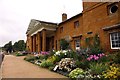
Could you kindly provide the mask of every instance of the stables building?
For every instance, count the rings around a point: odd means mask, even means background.
[[[27,49],[32,52],[48,51],[53,49],[58,50],[60,50],[60,44],[59,44],[61,39],[65,39],[66,40],[70,43],[70,47],[74,50],[84,46],[85,48],[85,39],[91,37],[92,37],[96,34],[98,34],[100,41],[101,47],[107,51],[112,51],[120,49],[120,2],[83,2],[83,9],[82,13],[80,13],[68,19],[67,18],[67,14],[65,13],[62,14],[62,22],[58,23],[55,23],[43,21],[33,19],[31,20],[26,33],[27,37]]]

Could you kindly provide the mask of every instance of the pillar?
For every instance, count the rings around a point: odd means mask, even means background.
[[[36,52],[36,35],[34,35],[33,38],[33,52]]]
[[[42,51],[46,51],[46,31],[47,30],[43,29],[42,34]]]
[[[33,52],[33,36],[31,36],[30,39],[30,51]]]
[[[41,50],[41,37],[40,32],[37,33],[38,43],[38,52],[42,51]]]

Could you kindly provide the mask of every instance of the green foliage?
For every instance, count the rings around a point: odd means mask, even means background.
[[[107,64],[99,63],[94,63],[94,62],[90,64],[90,66],[91,74],[95,75],[102,74],[103,71],[107,70],[108,66]]]
[[[110,66],[110,68],[103,72],[103,75],[105,79],[115,80],[119,80],[120,78],[120,66],[118,65],[112,64],[114,65]]]
[[[78,76],[78,75],[82,74],[80,75],[84,75],[84,71],[80,68],[78,68],[74,69],[74,70],[70,72],[69,77],[72,78],[77,78]]]
[[[30,62],[36,60],[36,57],[32,55],[28,55],[23,59]]]
[[[85,39],[85,41],[87,45],[87,46],[91,46],[91,42],[93,38],[94,37],[89,37]]]
[[[12,45],[12,41],[8,41],[10,42],[6,44],[5,43],[4,48],[6,51],[11,53],[13,49]]]
[[[60,42],[60,46],[62,50],[64,50],[68,48],[69,44],[65,39],[61,39]]]
[[[115,51],[113,58],[114,63],[119,64],[120,64],[120,50],[116,52]]]
[[[26,42],[25,44],[24,40],[19,40],[19,41],[14,43],[13,48],[15,51],[24,51],[26,48]]]
[[[24,54],[21,54],[17,52],[15,55],[18,56],[24,56]]]
[[[73,58],[74,60],[78,59],[78,54],[77,56],[76,52],[72,51],[68,51],[67,54],[68,59],[69,58]]]
[[[40,65],[41,67],[46,68],[51,67],[49,66],[54,66],[54,64],[52,62],[48,61],[43,61]]]
[[[89,68],[89,62],[88,61],[84,59],[84,60],[81,61],[77,60],[75,64],[76,66],[85,70],[88,68]]]
[[[86,45],[89,47],[90,51],[89,53],[92,54],[98,54],[103,52],[102,48],[100,46],[100,42],[99,35],[97,33],[94,37],[86,38]]]
[[[50,66],[48,69],[51,71],[53,71],[53,70],[55,66]]]

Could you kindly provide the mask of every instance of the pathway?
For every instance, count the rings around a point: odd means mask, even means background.
[[[66,78],[66,77],[57,73],[49,71],[49,70],[42,68],[40,68],[40,67],[28,62],[23,60],[24,56],[20,57],[18,57],[11,55],[6,55],[3,62],[2,79],[3,78]]]

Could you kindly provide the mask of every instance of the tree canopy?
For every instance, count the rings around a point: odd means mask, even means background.
[[[15,51],[24,51],[26,48],[26,42],[25,44],[24,40],[18,40],[20,41],[16,42],[12,45],[12,41],[9,41],[9,43],[5,44],[3,48],[8,52],[12,53],[10,52]]]

